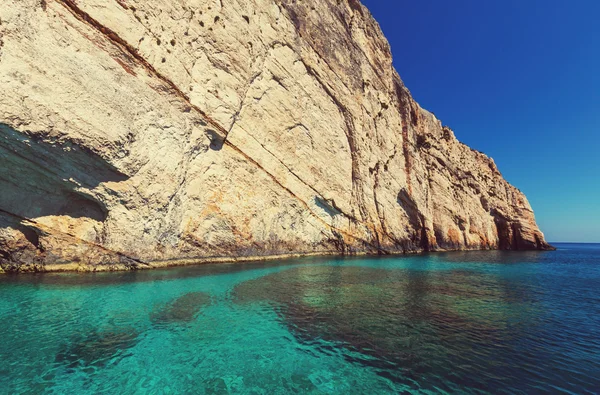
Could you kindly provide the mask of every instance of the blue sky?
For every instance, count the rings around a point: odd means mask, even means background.
[[[505,178],[524,192],[532,205],[539,224],[549,241],[600,242],[600,0],[439,0],[403,1],[363,0],[381,26],[391,45],[396,68],[415,99],[453,129],[460,140],[494,158]]]

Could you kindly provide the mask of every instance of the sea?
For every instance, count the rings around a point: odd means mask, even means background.
[[[496,251],[435,253],[393,257],[324,257],[241,264],[211,264],[135,272],[0,275],[0,394],[446,394],[600,394],[600,244],[555,244],[557,251],[504,252]]]

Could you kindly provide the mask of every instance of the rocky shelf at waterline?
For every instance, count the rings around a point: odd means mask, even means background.
[[[391,50],[376,21],[357,0],[327,1],[256,0],[163,2],[155,0],[7,0],[0,4],[0,79],[3,89],[0,102],[0,267],[5,271],[48,271],[75,267],[79,270],[139,268],[161,262],[218,258],[229,261],[249,256],[277,256],[295,254],[391,254],[425,251],[486,249],[549,249],[525,195],[505,181],[491,158],[458,142],[452,130],[415,102],[392,65]]]

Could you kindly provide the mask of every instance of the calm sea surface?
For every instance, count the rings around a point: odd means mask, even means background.
[[[600,245],[560,244],[558,252],[481,252],[436,254],[394,258],[309,259],[245,265],[212,265],[132,273],[0,276],[0,394],[288,394],[487,393],[598,393],[600,389]]]

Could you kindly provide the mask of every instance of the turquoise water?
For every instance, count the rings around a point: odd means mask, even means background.
[[[600,388],[600,245],[563,245],[555,252],[482,252],[437,254],[391,258],[308,259],[239,265],[211,265],[132,273],[23,275],[0,277],[0,394],[33,394],[285,394],[292,393],[339,394],[436,393],[597,393]]]

